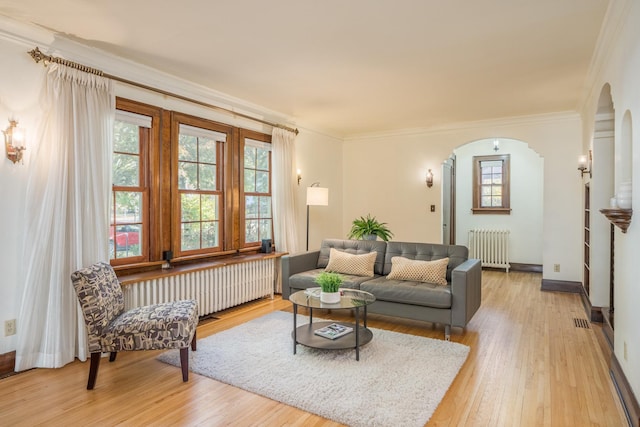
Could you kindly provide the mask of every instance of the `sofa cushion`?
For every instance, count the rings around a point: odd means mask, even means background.
[[[329,261],[325,269],[326,271],[331,272],[361,276],[373,277],[374,273],[374,266],[377,255],[377,252],[372,252],[358,255],[350,254],[331,247]]]
[[[412,260],[402,257],[393,257],[391,271],[387,277],[390,279],[416,281],[436,284],[441,285],[447,285],[446,274],[449,258],[445,258],[433,261]]]
[[[324,239],[321,245],[316,268],[327,268],[330,256],[330,249],[334,248],[343,252],[354,254],[363,254],[373,252],[377,252],[376,260],[374,266],[374,274],[382,275],[385,259],[386,242],[382,241],[360,240],[328,239]]]
[[[289,281],[289,286],[292,293],[296,291],[320,286],[315,281],[318,275],[327,270],[321,268],[298,273],[290,276]],[[341,274],[344,280],[340,288],[360,289],[361,283],[372,279],[371,277]],[[379,277],[378,275],[373,277]]]
[[[449,284],[451,281],[451,271],[468,259],[468,250],[465,246],[422,243],[398,242],[387,242],[387,247],[382,275],[388,275],[391,270],[392,263],[391,262],[392,258],[398,256],[415,260],[421,260],[430,261],[445,258],[449,258],[449,262],[447,268],[447,274],[446,279]]]
[[[450,285],[445,286],[415,281],[409,281],[389,279],[383,276],[375,279],[371,279],[361,284],[361,290],[369,292],[375,296],[376,300],[429,307],[447,309],[451,308],[451,302],[452,298]]]

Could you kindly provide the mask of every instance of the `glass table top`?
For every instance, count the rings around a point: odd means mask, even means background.
[[[290,295],[289,299],[294,304],[301,306],[312,308],[341,309],[347,309],[366,306],[376,301],[376,297],[369,292],[352,289],[341,289],[341,295],[340,302],[336,303],[324,303],[320,301],[319,292],[319,288],[309,288],[309,289],[296,292]]]

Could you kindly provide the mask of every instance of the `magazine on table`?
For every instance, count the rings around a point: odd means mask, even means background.
[[[336,323],[333,323],[329,325],[314,331],[315,334],[323,337],[331,339],[335,339],[350,333],[353,331],[353,328]]]

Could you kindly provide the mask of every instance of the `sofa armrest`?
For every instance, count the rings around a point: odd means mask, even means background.
[[[452,297],[452,326],[464,327],[471,319],[480,306],[481,302],[481,285],[482,277],[481,260],[477,259],[468,259],[453,270],[452,275],[451,289]]]
[[[283,256],[282,259],[282,296],[283,300],[288,299],[291,293],[289,282],[290,276],[302,272],[316,269],[320,252],[319,250],[315,251],[306,252]]]

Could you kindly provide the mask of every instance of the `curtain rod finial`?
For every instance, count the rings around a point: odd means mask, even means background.
[[[47,56],[40,51],[38,47],[36,47],[32,50],[28,52],[32,58],[37,64],[41,61],[45,61],[46,63],[47,57]]]

